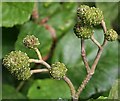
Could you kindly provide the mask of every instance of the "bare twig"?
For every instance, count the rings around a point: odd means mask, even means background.
[[[20,91],[20,90],[23,86],[25,82],[26,81],[21,81],[18,86],[17,85],[16,91]]]
[[[102,45],[100,46],[104,47],[107,43],[108,42],[105,38],[104,41]]]
[[[91,39],[100,49],[101,47],[101,46],[99,42],[95,39],[93,35],[92,34]]]
[[[103,19],[101,23],[101,24],[103,28],[104,33],[106,33],[107,30],[106,25]]]
[[[43,18],[40,22],[37,23],[40,25],[44,25],[46,22],[47,24],[47,22],[49,19],[49,17],[45,17],[47,18]]]
[[[43,60],[47,60],[48,58],[52,57],[53,54],[56,46],[57,40],[56,33],[55,29],[51,26],[45,23],[45,24],[42,25],[49,31],[51,35],[53,40],[50,51],[49,52],[47,56],[43,58]]]
[[[97,65],[100,58],[101,54],[103,50],[103,47],[107,44],[107,40],[105,38],[104,41],[102,45],[101,44],[101,48],[99,48],[99,49],[96,56],[93,64],[90,71],[80,86],[77,91],[76,96],[78,97],[81,93],[87,84],[87,83],[91,78],[94,73],[96,66]]]
[[[39,52],[38,48],[34,48],[34,50],[35,50],[37,54],[39,59],[42,60],[42,57],[40,51]]]
[[[77,99],[87,84],[90,79],[92,75],[89,71],[89,75],[88,73],[86,77],[84,80],[81,85],[78,89],[76,95]]]
[[[50,32],[50,33],[54,41],[55,39],[56,41],[56,33],[55,29],[51,26],[45,23],[45,24],[42,25]]]
[[[89,73],[88,73],[86,77],[78,89],[76,94],[75,94],[78,98],[79,96],[87,84],[88,82],[91,78],[95,71],[96,65],[97,65],[102,53],[103,49],[103,47],[107,44],[107,40],[104,38],[103,44],[101,45],[93,38],[95,37],[92,37],[92,41],[97,45],[98,45],[99,48],[97,54],[95,58],[92,66]],[[106,27],[105,23],[102,19],[102,24],[104,32],[105,34],[107,30]],[[81,45],[83,44],[82,42]]]
[[[29,59],[29,62],[32,62],[41,64],[45,66],[49,69],[52,67],[48,64],[48,63],[43,60],[31,59]]]
[[[96,66],[97,65],[102,53],[103,49],[103,47],[107,44],[107,40],[105,38],[101,48],[99,49],[96,56],[93,64],[91,68],[91,71],[94,75],[94,73]]]
[[[38,6],[37,2],[34,2],[34,8],[32,13],[32,17],[35,21],[36,23],[39,17],[38,10]]]
[[[70,89],[72,98],[75,99],[75,92],[76,92],[74,87],[72,83],[68,77],[66,76],[64,76],[63,79],[68,85]]]
[[[102,43],[101,48],[99,48],[96,56],[94,60],[94,62],[91,68],[91,73],[93,73],[93,75],[96,67],[96,65],[97,65],[102,53],[103,49],[103,48],[107,43],[107,41],[104,37],[103,45]],[[107,30],[106,27],[104,20],[102,20],[102,24],[101,22],[104,32],[105,34]]]
[[[81,55],[86,68],[88,74],[90,72],[90,68],[87,60],[86,55],[84,43],[84,40],[81,39]]]
[[[37,69],[29,71],[32,73],[30,74],[38,73],[42,73],[40,72],[44,73],[42,72],[48,72],[50,70],[46,69]]]

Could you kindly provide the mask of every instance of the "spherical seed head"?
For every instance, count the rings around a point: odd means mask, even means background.
[[[56,64],[52,64],[51,68],[52,67],[50,70],[50,72],[51,76],[55,79],[58,79],[59,80],[63,78],[64,75],[65,77],[67,70],[66,66],[62,63],[58,62],[54,63]]]
[[[75,34],[78,38],[87,39],[91,38],[91,37],[93,34],[93,29],[92,28],[87,26],[81,27],[78,22],[76,25],[75,23],[74,29],[73,29]]]
[[[14,72],[15,77],[19,80],[27,80],[31,75],[30,68],[26,67],[28,68],[22,68]]]
[[[37,38],[33,35],[27,35],[23,40],[23,44],[28,48],[34,48],[39,46],[40,44],[38,38]]]
[[[77,16],[81,18],[82,16],[83,18],[85,13],[89,8],[90,10],[90,7],[86,5],[80,5],[80,7],[78,7],[77,12]]]
[[[85,5],[81,5],[78,9],[77,11],[77,15],[79,18],[80,19],[84,22],[84,24],[92,26],[93,24],[94,26],[100,24],[103,19],[103,14],[101,10],[99,8],[91,7]]]
[[[95,25],[93,26],[100,24],[103,19],[103,14],[101,10],[98,8],[92,7],[87,11],[85,17],[86,15],[86,23],[89,23],[91,25]]]
[[[6,68],[12,73],[15,71],[20,70],[18,69],[29,67],[30,66],[29,59],[29,58],[26,53],[19,51],[12,51],[12,52],[5,56],[3,60],[3,63]]]
[[[105,38],[109,41],[113,41],[117,40],[118,36],[118,35],[116,31],[112,29],[109,29],[105,34]]]

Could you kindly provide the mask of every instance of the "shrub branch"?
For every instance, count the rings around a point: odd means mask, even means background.
[[[36,70],[31,70],[31,74],[44,72],[48,72],[48,69],[34,69]]]
[[[64,76],[63,79],[68,85],[70,89],[72,98],[75,99],[75,93],[76,91],[72,83],[68,77],[66,76]]]
[[[82,40],[81,38],[81,54],[84,64],[86,68],[88,74],[90,72],[90,68],[86,57],[85,47],[83,38]]]

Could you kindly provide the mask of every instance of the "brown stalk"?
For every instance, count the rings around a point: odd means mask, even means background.
[[[72,83],[68,77],[66,76],[64,76],[63,79],[68,85],[70,89],[71,93],[72,100],[73,99],[75,99],[75,95],[76,91]]]
[[[41,64],[45,66],[49,69],[52,67],[48,64],[48,63],[43,60],[31,59],[29,59],[29,62],[32,62]]]
[[[101,44],[101,48],[99,48],[96,56],[92,66],[89,73],[87,75],[80,86],[77,91],[76,96],[79,97],[79,96],[87,84],[88,82],[91,78],[95,71],[96,65],[97,65],[102,53],[103,49],[103,47],[107,44],[107,40],[105,38],[104,41],[102,45]]]
[[[40,73],[43,72],[41,73],[45,72],[43,73],[48,72],[48,69],[37,69],[29,71],[32,73],[30,74],[38,73]]]
[[[85,47],[83,38],[82,40],[81,38],[81,54],[84,64],[86,68],[88,74],[90,72],[90,68],[86,57]]]

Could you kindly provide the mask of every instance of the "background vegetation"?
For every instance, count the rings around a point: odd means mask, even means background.
[[[86,75],[86,72],[80,54],[80,40],[74,35],[73,31],[73,27],[76,21],[76,10],[79,4],[86,4],[90,6],[95,6],[100,8],[103,12],[106,22],[107,28],[112,28],[116,30],[120,35],[120,24],[117,22],[120,22],[119,13],[120,15],[120,3],[116,2],[112,3],[83,3],[82,2],[78,3],[62,3],[64,2],[58,3],[49,2],[44,3],[40,2],[38,4],[38,10],[39,18],[36,20],[33,19],[35,12],[33,14],[34,3],[26,3],[18,2],[20,3],[8,2],[10,3],[4,2],[5,3],[0,3],[0,7],[2,4],[2,16],[0,15],[2,18],[2,55],[1,59],[12,50],[20,50],[27,53],[29,57],[33,58],[37,57],[34,51],[26,48],[22,45],[22,39],[28,34],[32,34],[39,38],[41,44],[39,48],[43,57],[47,62],[51,64],[57,61],[63,62],[67,66],[68,70],[67,74],[77,89]],[[2,95],[3,99],[56,99],[60,98],[69,99],[70,97],[70,93],[69,89],[67,85],[64,81],[60,81],[52,79],[49,74],[45,73],[37,74],[33,75],[29,80],[25,81],[18,81],[10,74],[6,68],[2,67]],[[96,70],[96,71],[92,78],[82,93],[81,96],[82,99],[89,99],[93,98],[96,99],[101,96],[104,96],[100,99],[107,97],[113,99],[118,99],[118,86],[116,86],[115,82],[118,78],[118,41],[114,42],[110,42],[105,48]],[[87,57],[90,64],[92,63],[97,51],[97,47],[90,40],[86,40],[86,47]],[[102,42],[103,38],[103,32],[100,25],[95,28],[95,35],[96,39]],[[32,64],[31,69],[36,68],[44,68],[40,65]],[[110,90],[114,83],[115,85],[112,90]]]

